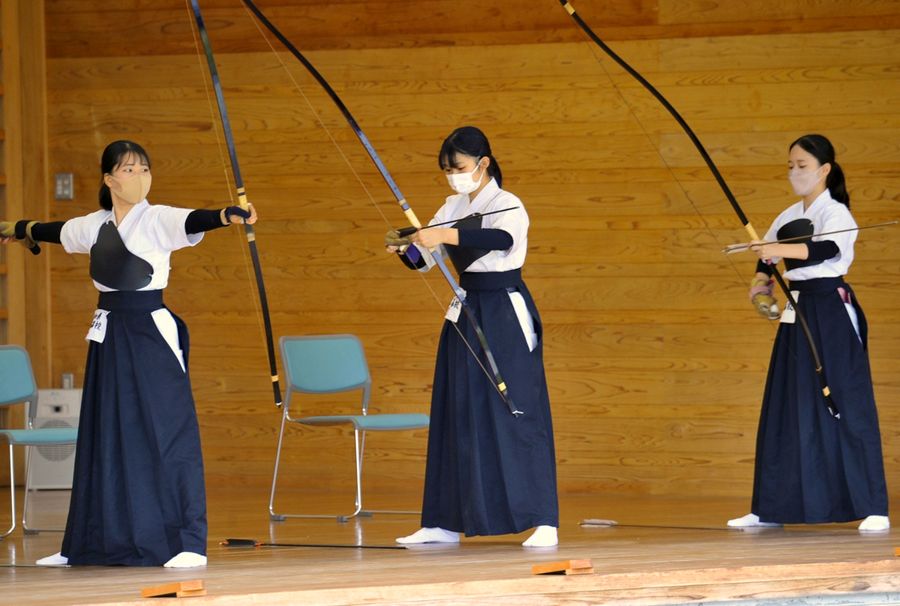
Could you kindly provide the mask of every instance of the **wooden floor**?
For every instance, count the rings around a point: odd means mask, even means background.
[[[725,519],[745,513],[747,502],[736,500],[681,500],[657,498],[621,498],[605,495],[563,497],[559,548],[527,550],[518,544],[528,535],[467,539],[458,546],[424,546],[402,550],[287,547],[279,548],[226,548],[217,543],[228,537],[255,538],[267,542],[394,545],[393,539],[418,528],[416,516],[379,515],[342,524],[329,520],[292,520],[281,523],[268,523],[265,491],[217,492],[209,495],[210,538],[209,565],[205,569],[41,568],[32,566],[35,559],[59,550],[60,533],[23,536],[21,530],[0,543],[3,580],[0,604],[147,604],[139,595],[142,588],[180,580],[203,579],[209,595],[188,599],[191,604],[484,604],[669,604],[732,599],[757,604],[769,598],[798,603],[897,603],[900,593],[900,558],[894,558],[895,541],[891,533],[862,537],[852,525],[800,526],[753,532],[724,530]],[[596,574],[580,576],[533,576],[530,569],[534,563],[591,558]],[[44,518],[62,518],[59,493],[41,493]],[[613,518],[621,525],[611,528],[587,528],[579,525],[584,518]],[[285,495],[284,504],[306,498],[305,506],[323,509],[330,499]],[[416,502],[412,495],[395,504],[407,506]]]

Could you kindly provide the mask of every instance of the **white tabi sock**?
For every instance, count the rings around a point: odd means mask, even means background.
[[[542,525],[537,527],[532,534],[522,545],[526,547],[550,547],[558,545],[558,533],[556,527]]]
[[[181,552],[164,564],[164,567],[169,568],[186,568],[206,566],[207,564],[207,557],[193,552]]]
[[[400,544],[448,543],[459,543],[459,533],[442,529],[438,527],[423,527],[411,535],[397,538],[396,542]]]
[[[68,557],[62,556],[60,552],[54,554],[37,560],[35,565],[42,566],[63,566],[68,565]]]
[[[769,527],[774,528],[781,527],[783,524],[766,522],[761,521],[757,515],[751,513],[739,518],[728,520],[727,525],[728,527],[737,528],[762,528]]]
[[[877,515],[869,515],[860,524],[858,528],[859,532],[863,533],[874,532],[887,532],[890,528],[889,518],[887,516]]]

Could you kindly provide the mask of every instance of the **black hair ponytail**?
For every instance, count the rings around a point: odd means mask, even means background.
[[[826,179],[826,186],[834,199],[850,208],[850,197],[846,187],[844,172],[835,159],[835,151],[831,142],[824,135],[814,134],[807,134],[790,143],[789,150],[798,145],[804,150],[812,155],[823,165],[827,163],[831,165],[831,169]]]
[[[498,186],[502,187],[502,173],[498,163],[492,154],[490,144],[487,138],[481,130],[473,126],[464,126],[454,130],[444,141],[441,147],[438,160],[440,168],[444,170],[451,168],[458,167],[457,155],[460,154],[478,159],[486,156],[490,161],[487,171],[489,175],[497,181]]]

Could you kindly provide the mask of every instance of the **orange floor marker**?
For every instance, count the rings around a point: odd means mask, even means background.
[[[532,574],[538,575],[541,574],[564,574],[568,575],[585,574],[593,574],[594,571],[591,559],[577,559],[575,560],[569,560],[536,564],[532,566]]]
[[[149,587],[141,589],[141,596],[145,598],[154,597],[186,597],[205,596],[207,593],[205,589],[203,580],[198,579],[165,584],[153,587]]]

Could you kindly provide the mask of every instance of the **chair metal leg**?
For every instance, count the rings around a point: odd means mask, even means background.
[[[357,501],[358,510],[357,515],[359,516],[370,517],[376,513],[383,514],[388,514],[411,515],[409,514],[419,515],[422,511],[410,510],[368,510],[362,508],[362,491],[361,487],[362,469],[364,460],[365,433],[363,430],[362,434],[361,447],[358,460],[357,487],[358,500]]]
[[[269,504],[269,512],[270,520],[275,521],[284,521],[285,517],[274,512],[274,503],[277,478],[280,462],[280,457],[282,446],[287,413],[287,409],[283,413],[277,446],[275,462]]]
[[[23,502],[22,520],[21,521],[24,534],[29,535],[35,535],[41,532],[64,532],[66,528],[32,528],[27,525],[27,517],[29,497],[34,490],[31,486],[32,467],[31,463],[32,453],[31,449],[35,446],[25,446],[26,456],[26,475],[25,490]]]
[[[360,432],[359,446],[357,454],[357,496],[356,505],[358,510],[362,511],[362,489],[361,482],[364,460],[364,456],[366,436],[366,431]]]
[[[25,448],[25,455],[26,477],[24,489],[23,507],[22,514],[22,520],[23,532],[26,534],[37,534],[38,530],[29,529],[26,522],[27,518],[28,505],[30,489],[31,467],[31,447],[26,445]]]
[[[0,536],[1,539],[11,534],[14,530],[16,526],[16,515],[15,492],[15,479],[14,458],[13,445],[9,443],[9,455],[10,477],[10,494],[11,516],[11,525],[7,531]]]
[[[274,504],[278,473],[280,464],[280,456],[282,448],[287,417],[287,409],[283,414],[279,436],[269,504],[269,513],[270,521],[284,521],[288,518],[303,518],[334,519],[340,522],[344,522],[360,514],[359,497],[359,467],[357,464],[357,504],[354,512],[348,515],[332,514],[296,514],[280,513],[276,512]],[[358,461],[359,449],[357,443],[357,459]]]
[[[362,452],[364,447],[365,435],[365,431],[361,432],[355,428],[354,431],[354,454],[355,472],[356,488],[355,511],[348,516],[342,516],[338,521],[345,522],[361,513],[362,509],[362,487],[361,483],[362,465]]]

